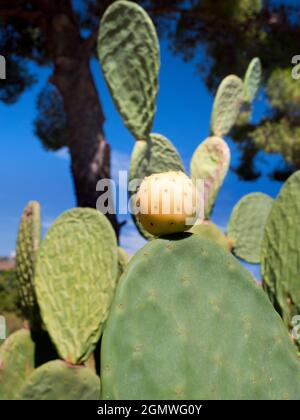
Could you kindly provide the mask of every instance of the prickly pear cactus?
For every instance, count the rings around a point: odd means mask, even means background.
[[[136,186],[131,187],[133,180],[143,180],[144,178],[153,174],[171,171],[180,171],[185,172],[179,153],[170,141],[164,136],[157,134],[151,134],[148,142],[142,141],[136,142],[132,153],[130,165],[129,178],[129,193],[131,200],[131,204],[135,203]],[[142,227],[137,218],[133,216],[133,219],[141,235],[147,239],[151,239],[154,237]]]
[[[262,72],[262,68],[260,59],[256,56],[250,63],[244,78],[244,100],[249,103],[253,102],[256,96],[261,82]]]
[[[248,271],[229,253],[216,244],[198,235],[181,235],[174,239],[158,239],[151,241],[132,258],[119,285],[105,330],[102,343],[102,399],[300,399],[300,365],[293,345],[280,318],[261,289],[257,287]],[[130,334],[121,334],[130,330]]]
[[[250,263],[260,263],[261,244],[265,225],[273,204],[273,199],[266,194],[258,193],[251,193],[242,198],[236,205],[233,210],[228,225],[228,235],[233,242],[233,253],[238,257]]]
[[[29,329],[21,329],[7,338],[0,348],[0,400],[13,400],[18,399],[18,393],[26,379],[34,369],[34,359],[35,347],[30,335]]]
[[[38,202],[33,201],[28,203],[27,207],[24,210],[19,227],[16,248],[16,268],[18,287],[21,306],[24,318],[29,320],[33,328],[37,327],[40,323],[39,309],[36,300],[34,285],[34,275],[36,256],[40,243],[41,237],[40,206]]]
[[[118,277],[120,277],[123,273],[124,272],[129,260],[127,253],[120,247],[118,249]]]
[[[222,138],[216,137],[209,137],[199,145],[194,154],[191,161],[191,176],[194,181],[199,180],[204,180],[204,191],[205,195],[204,199],[205,203],[205,216],[208,220],[212,212],[217,195],[222,185],[229,168],[230,162],[230,150],[226,142]]]
[[[60,360],[56,360],[43,365],[32,373],[25,383],[20,393],[20,400],[100,400],[100,381],[96,374],[89,368],[84,366],[72,366]]]
[[[147,140],[151,130],[156,109],[156,98],[158,90],[158,76],[160,65],[160,56],[158,39],[155,28],[150,18],[142,8],[133,2],[125,1],[116,1],[108,8],[101,21],[98,44],[98,52],[104,75],[117,108],[121,115],[125,124],[137,140]]]
[[[231,251],[232,247],[232,244],[230,239],[224,235],[224,233],[213,223],[209,221],[203,221],[202,223],[194,225],[190,230],[189,232],[195,234],[201,235],[206,238],[209,239],[218,244],[223,248],[228,251]]]
[[[114,231],[106,217],[95,210],[77,208],[66,212],[58,218],[48,232],[40,248],[36,265],[35,286],[42,317],[48,331],[61,357],[71,364],[78,364],[87,360],[97,343],[102,332],[102,328],[107,316],[113,298],[118,272],[118,253],[117,242]]]
[[[221,137],[229,133],[229,132],[234,125],[236,121],[243,103],[244,88],[242,80],[238,77],[234,75],[228,75],[221,83],[217,91],[213,107],[211,123],[211,128],[213,135]]]
[[[300,225],[299,221],[300,209],[300,171],[297,171],[286,181],[274,203],[266,224],[262,241],[261,266],[263,285],[275,307],[282,317],[287,327],[291,327],[291,321],[294,315],[300,315],[299,262],[300,236]]]

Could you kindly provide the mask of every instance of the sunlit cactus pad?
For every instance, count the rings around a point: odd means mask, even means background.
[[[34,286],[34,275],[36,255],[40,245],[41,235],[40,206],[38,202],[33,201],[28,203],[23,212],[19,228],[16,247],[16,269],[19,295],[23,316],[27,319],[31,321],[32,326],[39,324],[39,313],[36,301]]]
[[[208,138],[200,144],[194,153],[191,162],[191,176],[194,181],[204,181],[205,205],[205,217],[209,218],[212,212],[217,195],[222,185],[228,171],[230,163],[230,156],[231,158],[230,150],[226,142],[220,137],[213,136]]]
[[[300,171],[297,171],[286,181],[274,203],[265,227],[262,245],[261,262],[263,285],[274,305],[280,313],[283,318],[286,325],[290,328],[293,315],[300,315],[300,293],[299,262],[300,238]]]
[[[262,74],[262,68],[260,59],[257,57],[250,62],[244,79],[244,98],[246,102],[251,103],[255,98],[257,94],[258,90],[260,86]]]
[[[232,246],[230,239],[224,235],[224,234],[218,227],[218,226],[213,223],[209,221],[204,221],[204,222],[197,224],[196,224],[191,228],[189,232],[200,235],[208,239],[209,239],[218,244],[225,249],[225,250],[230,251]]]
[[[152,127],[156,106],[156,98],[158,90],[158,77],[160,62],[159,44],[155,28],[150,18],[142,8],[133,2],[125,1],[116,1],[106,11],[101,21],[98,44],[98,52],[104,75],[115,103],[127,127],[138,140],[147,139]]]
[[[20,393],[20,400],[100,400],[100,381],[96,374],[89,368],[84,366],[71,366],[60,360],[56,360],[43,365],[32,373],[24,385]]]
[[[243,103],[244,88],[242,80],[238,77],[234,75],[228,75],[221,83],[217,91],[213,107],[211,125],[212,133],[216,136],[223,136],[229,133],[236,121]]]
[[[78,208],[68,211],[60,216],[48,232],[41,246],[37,260],[35,282],[38,300],[43,320],[52,339],[61,357],[67,361],[74,364],[86,361],[96,345],[99,338],[111,304],[118,275],[118,252],[115,234],[107,218],[96,210]]]
[[[273,199],[266,194],[258,193],[251,193],[242,198],[235,206],[231,215],[228,226],[228,235],[233,242],[233,251],[235,255],[250,263],[254,263],[258,264],[260,262],[261,244],[265,225],[273,204]]]
[[[119,285],[103,336],[101,365],[102,399],[109,399],[292,399],[300,399],[300,364],[297,358],[297,353],[280,318],[261,289],[256,285],[248,271],[229,253],[216,244],[198,235],[183,235],[172,239],[158,239],[151,241],[132,258]]]
[[[22,387],[26,379],[34,369],[34,359],[35,347],[30,335],[29,329],[21,329],[7,338],[0,348],[0,400],[14,400],[18,398],[18,392]]]

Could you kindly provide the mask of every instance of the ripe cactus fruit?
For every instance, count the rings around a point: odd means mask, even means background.
[[[184,172],[184,168],[179,153],[170,141],[164,136],[157,134],[151,134],[149,140],[150,141],[140,141],[135,143],[131,158],[129,176],[129,193],[131,197],[131,207],[133,206],[136,200],[136,189],[137,185],[131,186],[134,180],[142,180],[146,177],[155,174],[170,171],[180,171]],[[148,239],[152,239],[153,237],[149,232],[145,230],[139,222],[136,217],[132,217],[141,235]]]
[[[248,271],[230,254],[217,245],[199,235],[188,235],[152,240],[132,258],[118,287],[102,340],[102,368],[101,375],[103,399],[280,399],[300,399],[300,367],[296,351],[278,315],[261,289],[257,287]],[[121,334],[130,330],[130,334]]]
[[[206,238],[211,240],[218,244],[226,250],[231,252],[232,247],[232,243],[230,239],[224,235],[222,231],[213,223],[209,221],[203,221],[202,223],[196,224],[191,228],[189,232],[195,234],[201,235]]]
[[[101,21],[98,44],[98,52],[104,75],[116,106],[122,117],[125,124],[137,140],[147,140],[151,130],[156,109],[156,100],[158,89],[158,76],[160,65],[160,55],[158,39],[155,28],[148,14],[137,4],[127,1],[116,1],[106,11]]]
[[[20,400],[100,400],[100,382],[99,378],[89,367],[81,366],[75,366],[69,365],[63,361],[59,360],[55,360],[43,365],[34,371],[27,380],[21,390],[20,395]]]
[[[30,335],[29,329],[21,329],[7,338],[0,348],[0,400],[13,400],[18,398],[18,393],[26,379],[34,369],[34,359],[35,347]]]
[[[79,364],[86,361],[97,344],[113,298],[118,272],[118,253],[116,236],[109,222],[105,216],[93,209],[76,208],[66,212],[57,219],[48,232],[40,248],[36,265],[35,285],[42,318],[60,356],[68,362],[74,364]]]
[[[122,275],[125,270],[126,266],[127,266],[129,258],[128,257],[127,253],[120,247],[118,249],[118,278]]]
[[[300,226],[299,222],[300,206],[300,171],[297,171],[286,181],[274,203],[265,226],[261,250],[261,268],[263,285],[276,309],[282,317],[287,327],[291,327],[291,321],[294,315],[300,315],[299,262],[300,236]]]
[[[254,263],[258,264],[260,261],[261,245],[264,227],[273,204],[273,199],[266,194],[258,193],[251,193],[242,198],[236,205],[233,210],[228,225],[228,235],[233,242],[233,253],[238,257],[250,263]]]
[[[229,132],[234,125],[236,121],[243,103],[244,87],[242,80],[238,77],[234,75],[228,75],[221,83],[217,91],[213,107],[211,123],[211,129],[214,136],[223,136],[229,133]]]
[[[198,146],[191,160],[191,176],[194,181],[199,180],[204,180],[205,204],[204,206],[205,210],[205,218],[208,220],[212,212],[217,195],[222,185],[229,168],[230,162],[230,150],[226,142],[221,138],[213,136],[208,138]]]
[[[143,228],[153,235],[158,236],[187,231],[195,222],[197,207],[197,192],[191,180],[182,172],[167,172],[159,174],[155,174],[144,179],[136,196],[136,207],[138,211],[137,217]]]
[[[244,78],[244,98],[245,102],[252,103],[256,96],[261,82],[262,72],[262,68],[260,59],[257,57],[250,62]]]
[[[24,318],[30,321],[31,327],[36,329],[40,324],[40,319],[38,306],[36,300],[34,285],[34,274],[36,257],[38,249],[40,245],[41,235],[40,210],[40,206],[38,202],[30,201],[24,210],[19,227],[16,248],[16,272],[21,306]]]

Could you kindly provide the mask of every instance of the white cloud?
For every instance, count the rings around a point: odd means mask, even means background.
[[[59,158],[64,160],[68,160],[69,162],[70,158],[70,155],[69,151],[67,147],[65,147],[61,149],[56,152],[54,152],[54,155]]]

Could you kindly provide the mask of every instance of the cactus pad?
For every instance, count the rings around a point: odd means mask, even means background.
[[[234,125],[236,121],[243,103],[244,88],[242,80],[238,77],[234,75],[228,75],[221,83],[217,91],[213,107],[211,125],[211,129],[214,136],[223,136],[229,133],[229,132]]]
[[[35,347],[30,335],[29,329],[22,329],[9,336],[0,348],[0,400],[13,400],[18,399],[18,393],[26,379],[34,369],[34,359]]]
[[[33,202],[29,202],[23,213],[19,227],[16,249],[16,269],[19,294],[23,316],[30,321],[32,327],[37,327],[40,323],[39,310],[37,305],[33,281],[34,279],[35,262],[38,249],[40,245],[41,235],[40,212],[40,206],[38,202],[31,201]]]
[[[294,315],[300,315],[299,259],[300,239],[300,225],[299,221],[300,213],[300,171],[297,171],[286,181],[274,203],[265,227],[262,244],[261,263],[263,286],[268,293],[271,300],[283,319],[287,326],[291,328],[291,321]]]
[[[151,134],[149,140],[150,141],[140,141],[135,144],[131,157],[129,177],[129,185],[134,179],[143,180],[144,178],[153,174],[171,171],[180,171],[185,172],[179,153],[170,141],[164,136],[157,134]],[[144,229],[136,217],[133,216],[133,219],[139,232],[147,239],[151,239],[154,237]],[[136,190],[129,192],[131,198],[131,202],[135,202],[135,196]]]
[[[76,364],[86,361],[97,344],[113,298],[118,273],[117,248],[117,243],[114,231],[106,217],[95,210],[77,208],[66,212],[58,218],[48,232],[40,248],[37,260],[35,281],[37,296],[43,320],[52,339],[61,357],[70,363]]]
[[[20,393],[20,400],[100,400],[100,380],[90,368],[83,366],[71,366],[60,360],[56,360],[48,363],[35,370],[26,381]]]
[[[212,212],[217,195],[222,185],[229,168],[230,162],[230,150],[226,142],[222,138],[216,137],[209,137],[199,145],[194,154],[191,161],[191,176],[194,181],[199,180],[204,180],[205,202],[205,216],[208,220]]]
[[[256,286],[250,274],[231,254],[212,242],[198,235],[182,235],[172,240],[167,238],[152,240],[132,258],[118,287],[115,299],[106,325],[102,343],[102,370],[101,375],[103,399],[202,399],[300,399],[300,364],[297,358],[297,353],[280,318],[261,289]]]
[[[160,61],[159,45],[155,28],[150,18],[142,8],[133,2],[125,1],[116,1],[108,8],[101,21],[98,44],[98,52],[104,75],[117,108],[121,115],[126,126],[138,140],[147,140],[151,130],[156,109],[156,98],[158,90],[158,77]]]
[[[273,199],[267,195],[260,193],[251,193],[242,198],[236,205],[233,210],[228,225],[228,235],[233,242],[233,253],[238,257],[250,263],[254,263],[258,264],[260,261],[260,253],[264,227],[273,204]]]
[[[261,82],[262,72],[262,68],[260,59],[256,57],[250,63],[244,78],[244,100],[249,103],[251,103],[255,98],[259,89],[260,84]]]
[[[231,242],[217,226],[213,223],[209,221],[205,221],[201,223],[196,225],[195,225],[191,228],[189,232],[195,234],[201,235],[206,238],[211,240],[218,244],[226,250],[231,251],[232,246]]]

